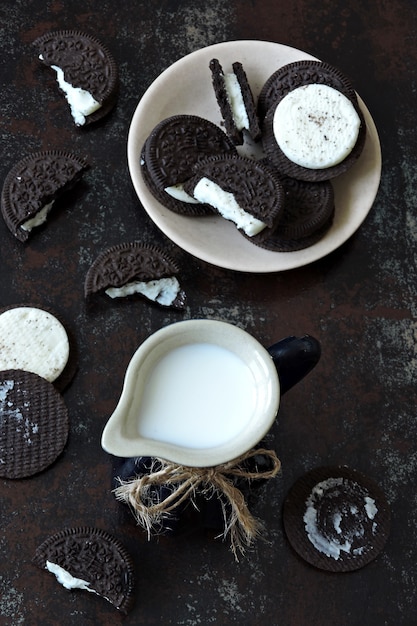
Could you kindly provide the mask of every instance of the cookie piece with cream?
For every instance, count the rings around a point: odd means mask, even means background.
[[[311,181],[323,181],[336,177],[348,170],[358,159],[363,149],[366,137],[366,124],[355,93],[348,80],[343,81],[338,71],[327,65],[312,61],[304,61],[286,66],[274,74],[274,79],[269,88],[260,97],[261,107],[269,106],[264,118],[262,144],[269,160],[282,174],[302,180]]]
[[[234,156],[225,154],[201,161],[195,168],[195,175],[185,185],[185,190],[199,200],[212,206],[220,216],[233,223],[239,231],[254,243],[261,241],[270,236],[277,226],[283,213],[285,201],[285,193],[279,179],[266,167],[260,162],[241,156]]]
[[[119,85],[119,80],[117,64],[109,50],[95,37],[77,30],[59,30],[46,33],[32,42],[38,53],[40,61],[55,72],[59,89],[64,95],[68,103],[74,123],[79,127],[83,127],[100,120],[112,110],[116,103]]]
[[[261,132],[254,99],[246,73],[241,63],[237,62],[232,63],[232,72],[225,72],[218,59],[215,58],[210,61],[209,66],[212,76],[212,82],[215,95],[224,123],[226,132],[236,146],[244,144],[244,137],[245,131],[256,142],[260,140],[261,136]]]
[[[180,309],[185,309],[186,295],[179,282],[177,276],[179,268],[175,262],[155,246],[132,242],[118,245],[111,247],[100,254],[91,265],[87,273],[84,286],[85,297],[90,298],[93,294],[103,293],[110,298],[117,299],[137,295],[162,306]]]
[[[10,231],[19,241],[24,242],[33,234],[33,230],[46,222],[50,212],[54,207],[57,199],[80,181],[88,166],[86,160],[70,152],[59,150],[49,150],[33,153],[23,158],[13,166],[5,178],[1,194],[1,212],[6,225]]]
[[[206,157],[229,152],[236,154],[236,149],[233,143],[222,129],[210,121],[199,116],[191,115],[176,115],[164,119],[155,126],[149,135],[143,147],[141,155],[141,169],[144,181],[155,198],[167,208],[180,215],[193,216],[202,216],[214,213],[211,207],[200,203],[185,191],[184,184],[193,174],[193,166]]]
[[[55,575],[57,581],[67,590],[83,590],[97,595],[107,600],[123,614],[128,614],[133,607],[136,591],[136,579],[134,565],[131,555],[120,541],[116,537],[104,530],[94,527],[68,527],[49,536],[37,547],[33,560],[33,564],[43,570]]]

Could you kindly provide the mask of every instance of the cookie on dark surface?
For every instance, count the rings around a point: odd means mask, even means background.
[[[25,242],[30,236],[33,230],[46,222],[49,212],[53,209],[53,205],[60,196],[69,190],[80,180],[88,165],[85,160],[69,152],[58,150],[38,152],[28,155],[14,165],[7,175],[4,182],[1,195],[1,210],[3,218],[10,232],[20,241]]]
[[[180,309],[185,308],[186,296],[177,279],[179,268],[175,261],[155,246],[134,242],[113,246],[101,253],[92,264],[87,273],[84,286],[85,297],[89,298],[94,294],[105,293],[112,298],[124,297],[136,294],[160,305]]]
[[[35,565],[54,574],[59,582],[68,590],[75,589],[87,590],[103,597],[126,615],[133,607],[135,599],[136,584],[134,567],[132,558],[122,543],[115,537],[104,530],[93,527],[81,527],[79,528],[67,528],[49,537],[37,548],[33,560]]]
[[[232,72],[225,73],[218,59],[211,59],[209,66],[212,76],[212,83],[218,105],[223,119],[226,132],[236,146],[244,144],[244,131],[248,132],[249,135],[255,142],[260,140],[261,136],[261,129],[260,127],[253,95],[244,68],[240,62],[234,62],[232,65]]]
[[[77,30],[58,30],[47,33],[36,39],[33,43],[37,50],[41,61],[56,72],[59,89],[63,92],[70,107],[72,116],[76,125],[82,127],[98,121],[107,115],[116,104],[119,85],[119,80],[117,64],[109,50],[95,37]]]
[[[305,61],[290,64],[281,68],[265,84],[270,87],[262,90],[258,103],[263,118],[262,131],[262,144],[268,158],[282,174],[298,179],[316,182],[331,179],[347,171],[358,159],[362,152],[366,137],[366,123],[355,93],[348,80],[341,72],[329,65],[313,61]]]
[[[69,422],[67,409],[61,395],[50,382],[34,373],[21,370],[0,370],[0,476],[9,479],[18,479],[30,477],[46,469],[60,456],[64,449],[68,438]]]
[[[206,202],[215,208],[219,215],[234,223],[236,227],[252,241],[262,240],[269,236],[275,229],[284,211],[285,193],[279,179],[266,167],[260,162],[245,157],[225,154],[210,158],[200,162],[194,167],[195,175],[185,185],[186,191],[193,195],[202,202]]]
[[[161,203],[168,208],[180,214],[193,216],[212,214],[211,207],[201,206],[191,198],[173,204],[170,191],[174,188],[181,193],[183,185],[188,178],[193,174],[193,166],[198,162],[206,157],[229,152],[236,154],[236,149],[233,143],[227,136],[222,129],[208,120],[195,115],[176,115],[165,119],[158,123],[148,137],[143,147],[141,157],[141,163],[144,180],[150,190]]]
[[[0,370],[11,369],[21,369],[35,373],[52,383],[61,392],[70,384],[77,370],[78,364],[78,352],[75,338],[67,324],[60,319],[54,311],[26,303],[11,305],[0,309]]]
[[[374,481],[355,470],[342,466],[316,468],[298,479],[289,492],[284,503],[283,512],[284,528],[289,541],[294,549],[305,561],[318,568],[335,572],[346,572],[361,568],[376,558],[382,550],[388,538],[390,527],[390,510],[384,494]]]

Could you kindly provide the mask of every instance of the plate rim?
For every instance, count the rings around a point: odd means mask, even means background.
[[[140,153],[143,143],[139,144],[140,131],[144,115],[154,95],[164,88],[164,82],[189,63],[199,62],[199,58],[233,51],[238,48],[265,48],[279,53],[286,52],[302,59],[321,60],[308,53],[293,47],[275,42],[252,39],[243,40],[229,40],[200,48],[176,60],[163,71],[148,87],[138,102],[131,120],[127,142],[127,153],[129,174],[137,196],[143,208],[151,220],[165,236],[189,254],[209,264],[228,270],[259,274],[280,272],[305,266],[323,258],[333,252],[346,242],[360,227],[368,215],[375,201],[381,180],[382,164],[381,144],[374,121],[366,105],[358,94],[358,101],[363,111],[367,127],[367,136],[363,153],[356,164],[347,172],[347,176],[351,175],[354,168],[360,168],[363,160],[372,157],[374,161],[371,171],[367,173],[370,181],[370,194],[365,208],[348,221],[347,227],[337,229],[334,223],[324,237],[314,245],[299,251],[289,252],[273,252],[256,247],[258,255],[262,257],[262,261],[254,264],[250,254],[250,248],[255,245],[242,238],[242,245],[247,247],[249,254],[244,263],[235,261],[232,254],[227,261],[223,256],[220,260],[208,250],[183,239],[178,233],[178,229],[169,225],[170,217],[181,223],[185,220],[184,224],[190,220],[206,225],[215,220],[219,222],[223,219],[219,216],[199,217],[173,216],[171,211],[162,205],[151,195],[142,178],[140,167]],[[333,180],[337,199],[337,186],[342,186],[345,175]],[[236,230],[232,223],[224,226]],[[153,126],[148,128],[145,138],[152,130]],[[164,217],[168,215],[168,225]]]

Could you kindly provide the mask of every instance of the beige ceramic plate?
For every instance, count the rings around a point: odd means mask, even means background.
[[[243,65],[256,98],[268,77],[283,64],[303,59],[316,59],[310,55],[291,47],[269,42],[249,40],[220,43],[196,51],[177,61],[161,74],[148,89],[139,103],[133,117],[128,138],[128,161],[131,177],[138,196],[148,214],[161,231],[179,246],[196,257],[220,267],[241,271],[262,273],[281,271],[303,266],[321,258],[338,248],[357,230],[366,217],[376,197],[381,175],[381,152],[377,130],[370,114],[363,101],[359,98],[367,126],[367,138],[363,152],[359,160],[349,172],[334,180],[336,211],[334,222],[331,228],[322,240],[307,249],[294,252],[272,252],[259,248],[243,237],[232,224],[216,216],[192,218],[180,216],[163,207],[148,190],[142,178],[140,166],[140,154],[144,141],[157,123],[167,117],[177,114],[195,114],[221,125],[221,118],[212,88],[209,63],[212,58],[217,57],[226,72],[234,61],[240,61]],[[245,144],[242,153],[253,154],[253,147]]]

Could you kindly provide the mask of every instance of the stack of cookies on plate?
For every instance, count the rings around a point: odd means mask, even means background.
[[[319,61],[308,60],[289,63],[276,70],[264,84],[256,102],[242,64],[234,62],[230,73],[225,73],[218,59],[211,59],[210,64],[212,83],[225,130],[208,120],[194,115],[177,115],[164,119],[155,126],[146,140],[141,152],[141,169],[144,180],[153,195],[164,207],[181,215],[193,217],[217,215],[232,223],[246,239],[261,247],[278,252],[290,252],[312,246],[325,235],[333,221],[335,206],[332,179],[344,173],[357,161],[365,145],[366,125],[355,91],[347,77],[335,67]],[[238,150],[247,140],[262,147],[260,158],[247,157]]]

